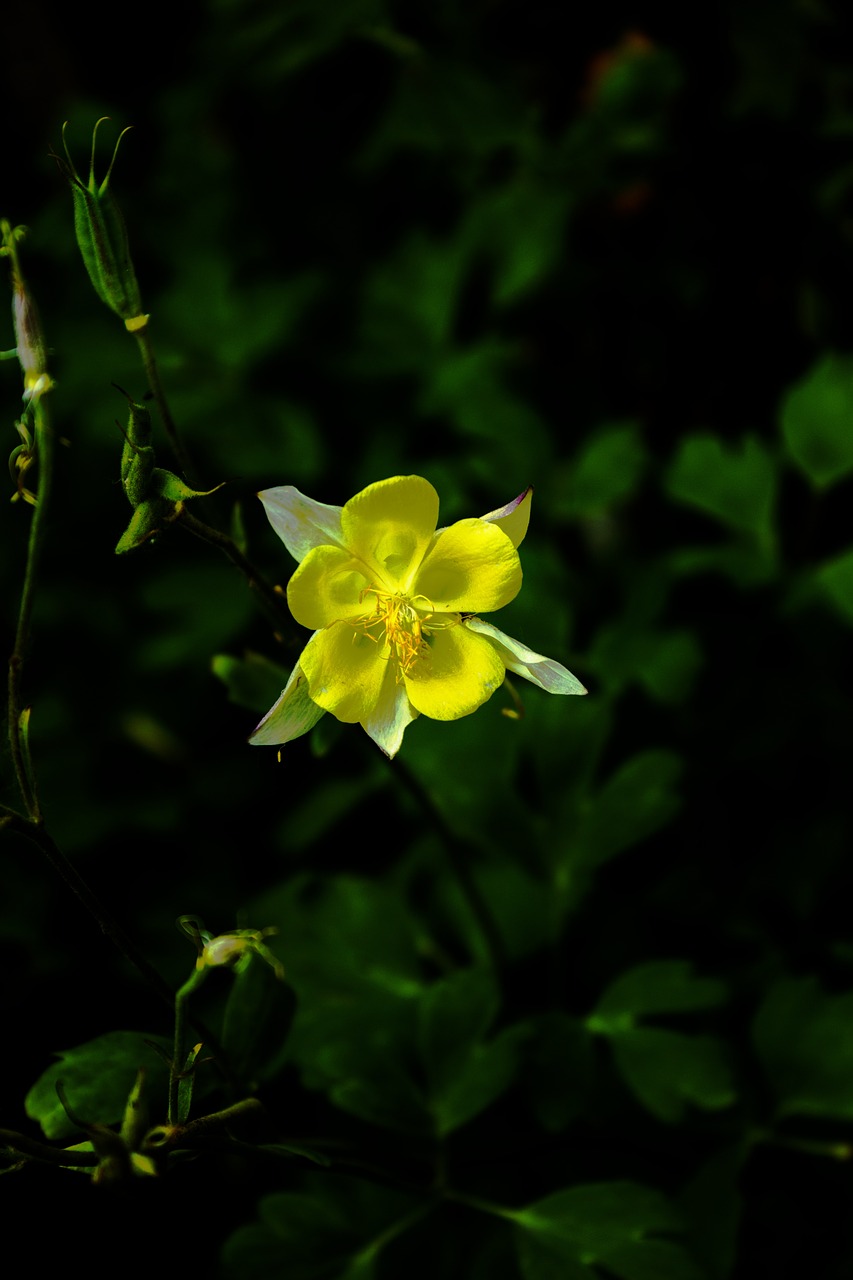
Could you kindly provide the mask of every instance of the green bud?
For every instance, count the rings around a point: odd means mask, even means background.
[[[161,532],[163,528],[176,518],[180,511],[176,504],[155,497],[140,502],[135,508],[129,524],[116,546],[115,550],[116,554],[122,554],[135,549]]]
[[[52,154],[70,184],[74,204],[75,234],[90,279],[100,299],[123,319],[128,330],[137,331],[145,327],[148,317],[142,313],[141,297],[130,255],[126,229],[122,214],[109,186],[111,174],[121,140],[128,129],[123,130],[118,139],[105,177],[99,186],[94,175],[95,148],[98,129],[105,117],[97,121],[93,133],[88,181],[84,183],[72,162],[65,140],[66,123],[62,130],[64,157]]]
[[[155,469],[155,453],[151,443],[151,420],[149,411],[143,404],[135,402],[128,396],[130,415],[121,460],[121,481],[126,496],[133,507],[137,507],[147,496],[152,474]]]
[[[179,517],[187,500],[212,494],[220,485],[209,491],[195,491],[172,472],[153,466],[149,471],[129,524],[115,548],[116,554],[123,554],[140,546],[153,538]],[[126,483],[124,492],[129,493]],[[141,471],[137,478],[141,478]]]
[[[37,460],[35,438],[23,421],[15,423],[15,425],[22,443],[12,450],[9,459],[9,469],[15,491],[10,501],[14,502],[22,499],[33,506],[37,504],[36,496],[24,483],[25,475],[35,464]]]

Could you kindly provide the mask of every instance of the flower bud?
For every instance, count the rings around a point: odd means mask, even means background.
[[[145,327],[148,317],[142,313],[141,297],[130,255],[126,229],[122,214],[109,186],[112,170],[121,140],[127,129],[119,135],[105,178],[98,185],[94,173],[95,148],[98,128],[105,117],[95,123],[88,181],[84,183],[72,162],[65,140],[66,124],[63,128],[64,157],[54,154],[54,158],[70,183],[74,205],[75,234],[91,282],[101,300],[122,318],[130,331],[137,331]]]
[[[135,508],[144,501],[147,495],[152,474],[155,468],[155,453],[151,443],[151,427],[150,414],[145,405],[135,402],[128,395],[129,419],[121,460],[121,480],[124,491],[131,505]]]
[[[13,319],[17,356],[23,375],[25,400],[36,399],[52,385],[47,370],[47,351],[36,306],[22,275],[17,250],[17,242],[25,233],[25,227],[13,227],[5,220],[0,223],[0,256],[8,256],[10,260],[13,295]]]

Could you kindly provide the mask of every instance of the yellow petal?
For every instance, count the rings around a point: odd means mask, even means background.
[[[391,478],[370,485],[345,504],[341,516],[342,535],[349,550],[363,561],[374,585],[404,592],[433,538],[438,518],[438,496],[431,483],[417,476]]]
[[[386,645],[373,639],[347,622],[341,621],[318,633],[310,640],[300,658],[300,665],[308,681],[309,694],[312,701],[345,723],[368,722],[377,710],[389,664]]]
[[[405,678],[407,693],[413,707],[426,716],[440,720],[457,719],[474,711],[488,699],[504,680],[505,668],[496,649],[484,638],[459,625],[433,633],[429,640],[429,653],[414,664]]]
[[[508,536],[498,527],[481,519],[469,519],[460,521],[438,533],[414,580],[413,593],[425,597],[435,612],[472,613],[489,612],[503,607],[516,596],[522,584],[522,572],[518,554]],[[415,600],[420,608],[423,604],[422,600]]]
[[[313,630],[319,630],[341,619],[357,617],[370,611],[370,606],[360,602],[360,595],[369,584],[363,564],[342,548],[324,545],[316,547],[309,551],[291,577],[287,590],[288,605],[297,622]]]

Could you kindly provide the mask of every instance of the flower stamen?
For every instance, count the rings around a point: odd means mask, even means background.
[[[382,638],[382,633],[376,634],[377,629],[384,628],[384,640],[389,650],[388,658],[396,662],[398,680],[409,674],[416,660],[428,658],[429,648],[426,637],[430,632],[426,624],[433,615],[432,603],[423,596],[410,597],[393,593],[372,586],[364,589],[360,595],[360,602],[372,594],[375,598],[375,606],[373,612],[353,621],[353,625],[362,633],[377,642]],[[423,600],[428,608],[415,604],[414,600]]]

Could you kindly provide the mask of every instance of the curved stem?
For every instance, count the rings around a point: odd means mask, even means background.
[[[179,437],[176,425],[169,409],[157,366],[147,324],[142,328],[133,332],[140,351],[148,383],[156,404],[173,452],[180,468],[186,477],[190,479],[192,472],[191,460]]]
[[[0,1130],[0,1145],[28,1159],[62,1166],[93,1167],[99,1163],[99,1156],[94,1152],[76,1151],[49,1146],[23,1134],[5,1128]]]
[[[23,704],[23,667],[29,640],[38,569],[44,542],[52,479],[53,436],[47,405],[44,399],[40,398],[34,402],[31,410],[35,429],[35,445],[38,469],[38,486],[30,529],[24,577],[13,649],[8,663],[8,732],[13,765],[25,808],[34,821],[41,821],[38,798],[28,750],[26,714]]]
[[[184,504],[178,515],[178,521],[193,535],[222,551],[244,575],[250,588],[257,597],[261,606],[277,628],[285,621],[288,631],[293,628],[293,620],[284,605],[284,592],[279,588],[270,586],[262,574],[244,554],[232,538],[192,516]]]
[[[84,907],[97,922],[101,931],[140,975],[146,984],[174,1011],[175,997],[169,985],[101,902],[74,866],[56,844],[41,821],[36,822],[7,811],[0,820],[0,830],[18,833],[38,845],[50,864]],[[226,1080],[233,1085],[233,1076],[221,1045],[202,1020],[193,1015],[188,1015],[188,1019],[212,1053]]]
[[[494,970],[501,970],[507,961],[502,937],[485,897],[481,892],[469,867],[474,848],[456,835],[420,781],[398,757],[393,763],[393,771],[417,802],[441,840],[454,876],[474,918],[477,922]]]

